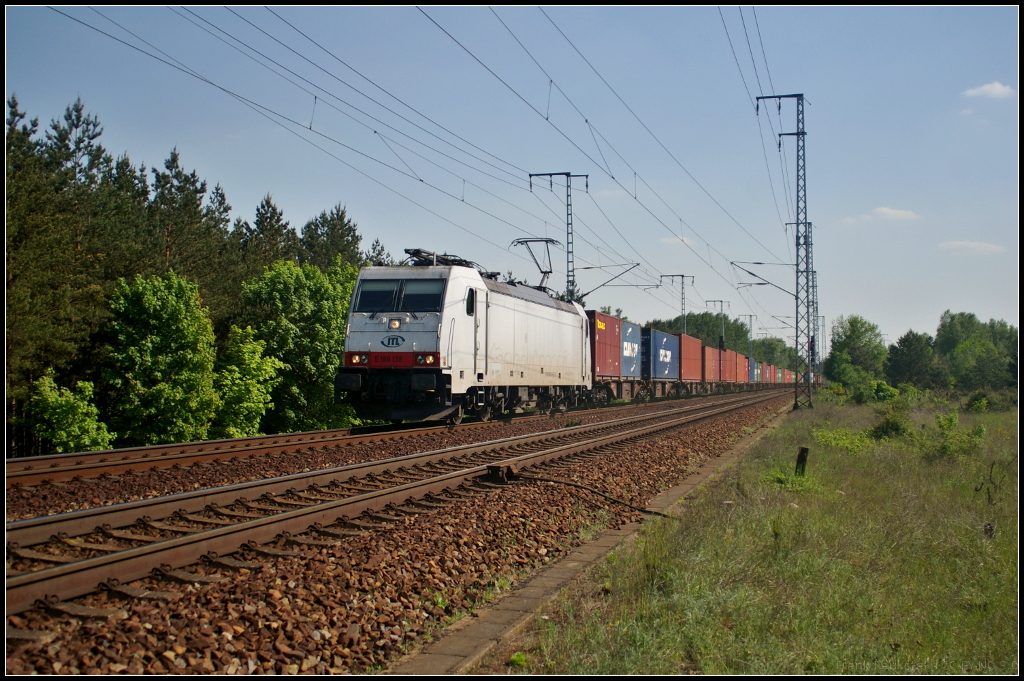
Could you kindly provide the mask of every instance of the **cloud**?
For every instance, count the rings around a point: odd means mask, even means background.
[[[974,113],[972,109],[965,109],[960,112],[961,117],[962,116],[969,116],[973,114]]]
[[[964,91],[962,95],[970,97],[975,97],[979,96],[1000,99],[1009,97],[1017,92],[1011,86],[1003,85],[997,81]]]
[[[662,243],[672,245],[681,244],[692,245],[696,242],[684,236],[675,236],[673,237],[665,237],[660,240]]]
[[[884,207],[880,207],[873,210],[872,213],[875,217],[882,219],[903,220],[910,220],[919,219],[920,216],[908,210],[895,209]]]
[[[980,255],[992,255],[1005,252],[1005,248],[998,245],[981,242],[959,241],[952,241],[939,244],[939,248],[946,250],[966,252],[966,253]]]
[[[855,217],[849,217],[842,220],[841,224],[854,224],[858,222],[863,222],[875,220],[899,220],[903,221],[920,219],[921,216],[909,210],[896,209],[885,207],[879,207],[874,209],[870,213]]]

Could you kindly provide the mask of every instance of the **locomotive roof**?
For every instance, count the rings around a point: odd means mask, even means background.
[[[403,266],[386,267],[382,266],[367,267],[360,270],[360,277],[376,279],[393,278],[447,278],[453,270],[463,270],[467,273],[479,275],[479,272],[472,268],[456,266],[438,265],[413,267]],[[500,294],[561,310],[577,315],[582,314],[573,304],[557,300],[545,292],[527,285],[502,283],[481,276],[482,283],[491,291]]]
[[[580,315],[576,307],[572,304],[555,299],[546,293],[529,286],[496,282],[485,278],[484,283],[489,290],[505,295]]]

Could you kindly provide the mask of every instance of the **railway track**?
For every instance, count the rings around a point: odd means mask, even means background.
[[[488,492],[490,484],[481,479],[488,473],[503,473],[560,458],[571,457],[661,434],[683,425],[776,398],[774,391],[748,394],[645,415],[372,462],[310,472],[7,524],[8,546],[7,613],[23,612],[39,602],[53,604],[91,592],[100,585],[126,593],[121,584],[150,575],[154,571],[180,579],[204,581],[199,573],[184,573],[179,569],[206,559],[232,569],[241,564],[228,556],[245,548],[272,555],[278,550],[262,545],[272,542],[326,547],[352,536],[386,527],[401,515],[431,512],[431,494],[452,499]]]
[[[41,484],[121,475],[125,473],[190,466],[197,464],[286,453],[299,453],[310,450],[408,438],[452,431],[470,431],[494,426],[497,421],[463,423],[457,426],[408,424],[404,427],[377,426],[175,444],[9,459],[5,462],[5,481],[8,489],[37,486]],[[516,423],[542,420],[544,416],[515,416]],[[605,407],[612,410],[632,407]]]
[[[176,444],[10,459],[6,460],[6,483],[9,488],[108,475],[119,475],[129,471],[142,471],[157,468],[185,467],[195,464],[289,452],[298,452],[314,448],[334,447],[444,432],[449,430],[450,426],[435,426],[400,428],[390,427],[367,427]],[[458,430],[471,430],[493,425],[493,422],[472,422],[453,427]]]

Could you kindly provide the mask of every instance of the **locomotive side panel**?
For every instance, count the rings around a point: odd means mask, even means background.
[[[515,297],[497,289],[497,285],[490,285],[488,293],[486,348],[487,371],[481,385],[492,386],[584,386],[590,383],[588,335],[585,315],[567,304],[557,307]],[[506,286],[513,293],[525,293]]]

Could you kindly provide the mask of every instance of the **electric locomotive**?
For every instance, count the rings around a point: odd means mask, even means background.
[[[359,274],[351,303],[346,334],[344,362],[335,379],[336,399],[352,404],[360,417],[395,421],[441,419],[458,422],[466,412],[485,420],[496,414],[533,407],[543,411],[571,407],[588,399],[592,382],[589,331],[586,314],[579,304],[559,301],[542,290],[522,284],[497,282],[497,273],[486,272],[476,264],[457,257],[410,249],[411,266],[363,268]]]

